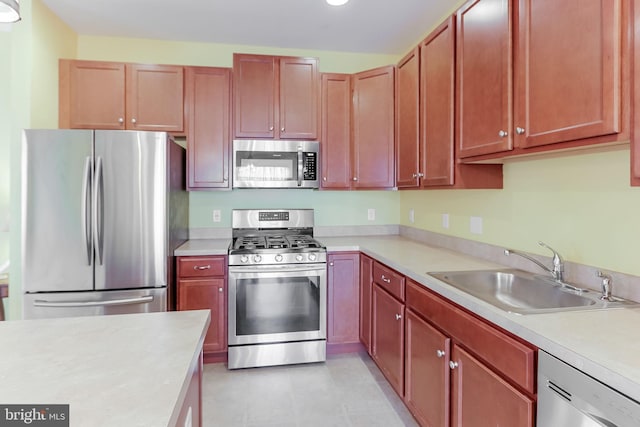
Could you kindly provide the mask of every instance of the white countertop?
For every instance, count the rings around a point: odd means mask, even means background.
[[[204,256],[223,255],[227,255],[231,239],[192,239],[179,246],[174,252],[174,256]]]
[[[70,426],[114,427],[129,426],[149,427],[168,426],[175,423],[191,377],[189,370],[199,359],[202,344],[210,319],[209,310],[191,311],[14,321],[0,322],[0,403],[5,404],[70,404]]]
[[[506,267],[445,249],[432,247],[398,236],[318,238],[326,246],[328,251],[360,251],[395,269],[410,278],[550,353],[634,399],[640,402],[640,308],[620,308],[604,310],[569,311],[565,312],[527,315],[508,313],[432,277],[426,272],[502,268]]]

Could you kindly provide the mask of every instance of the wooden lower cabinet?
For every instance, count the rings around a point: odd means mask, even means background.
[[[359,252],[354,252],[328,253],[327,300],[327,345],[334,345],[359,344]]]
[[[422,426],[449,426],[449,401],[450,383],[449,360],[451,339],[408,309],[406,315],[405,364],[405,403],[411,412]]]
[[[206,362],[225,360],[227,348],[226,334],[227,330],[227,297],[226,256],[210,256],[194,257],[178,257],[177,304],[177,310],[192,310],[207,309],[211,310],[211,321],[205,339],[203,349]]]
[[[372,357],[397,394],[403,397],[404,391],[404,305],[377,284],[374,284],[372,298]]]
[[[454,344],[451,355],[452,369],[451,405],[452,409],[452,426],[478,427],[487,426],[510,426],[517,427],[534,426],[535,405],[533,400],[520,392],[468,352]]]
[[[360,341],[365,347],[370,356],[372,353],[371,339],[372,325],[372,288],[373,280],[372,276],[373,266],[373,260],[368,256],[361,254],[360,259],[360,290],[359,294],[360,300]]]
[[[177,421],[174,425],[176,427],[190,426],[195,427],[200,427],[204,425],[202,419],[202,381],[203,363],[202,352],[200,352],[200,356],[195,364],[190,368],[191,372],[191,378],[188,386],[187,391],[181,406]]]

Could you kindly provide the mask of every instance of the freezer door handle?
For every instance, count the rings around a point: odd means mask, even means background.
[[[81,208],[82,226],[82,234],[85,241],[87,260],[87,265],[92,265],[92,245],[90,236],[91,230],[89,218],[91,218],[90,198],[91,186],[91,157],[86,157],[85,162],[83,178],[83,184]]]
[[[135,304],[144,304],[152,302],[154,298],[151,294],[147,296],[132,298],[118,299],[102,301],[55,301],[55,302],[43,300],[35,300],[33,305],[37,307],[57,307],[61,308],[72,307],[85,307],[108,306],[128,305]]]
[[[104,188],[103,175],[102,158],[97,156],[96,161],[96,170],[94,182],[93,199],[93,205],[94,213],[93,217],[94,237],[94,243],[99,264],[103,265],[103,227],[104,205]]]

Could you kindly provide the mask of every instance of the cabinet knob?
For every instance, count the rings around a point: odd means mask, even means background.
[[[381,276],[381,280],[385,282],[386,283],[390,283],[391,281],[391,279],[387,278],[383,275]]]
[[[357,177],[353,177],[353,181],[357,181],[358,180]]]
[[[525,129],[521,127],[516,127],[516,133],[519,135],[521,135],[525,133]]]
[[[285,130],[285,129],[283,126],[281,129],[281,132],[284,132]]]
[[[418,178],[418,174],[417,173],[413,173],[412,176],[414,178]]]
[[[436,354],[438,358],[440,358],[444,357],[446,353],[444,352],[446,351],[441,350],[437,349],[439,350],[436,350]]]
[[[331,262],[330,261],[329,266],[334,266],[334,264],[335,263]]]
[[[397,320],[399,320],[403,317],[399,314],[395,314],[395,319]]]
[[[223,293],[223,289],[221,286],[219,289],[219,293]]]
[[[138,121],[134,118],[132,118],[131,121],[132,124],[136,124],[137,122]]]
[[[327,178],[325,177],[323,177],[323,181],[327,181]]]
[[[211,268],[210,264],[205,266],[194,266],[194,270],[207,270]]]
[[[459,365],[458,366],[458,362],[450,361],[449,364],[450,369],[452,370],[456,369]]]
[[[502,130],[500,130],[498,134],[499,136],[499,137],[503,138],[509,135],[508,134],[506,131]]]
[[[121,116],[119,119],[118,117],[118,123],[122,124],[123,122],[124,124],[124,120]]]
[[[274,127],[272,126],[270,126],[269,130],[272,131],[274,130]]]

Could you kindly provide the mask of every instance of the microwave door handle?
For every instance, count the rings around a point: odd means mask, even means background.
[[[297,161],[298,176],[297,183],[298,187],[302,187],[303,171],[303,155],[302,146],[298,146],[298,163]]]

